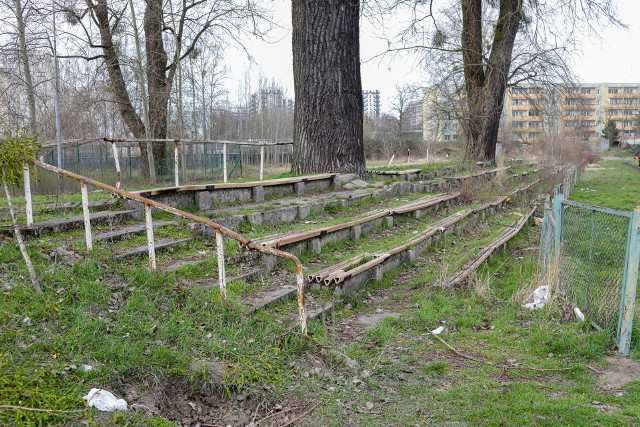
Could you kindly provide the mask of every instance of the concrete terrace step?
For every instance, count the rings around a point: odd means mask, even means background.
[[[296,285],[289,284],[287,285],[283,285],[273,290],[267,292],[260,297],[250,300],[249,301],[250,308],[247,310],[247,314],[252,314],[259,310],[263,309],[284,300],[292,298],[297,295],[297,289]]]
[[[112,242],[125,239],[125,238],[146,233],[146,224],[138,224],[136,225],[128,226],[118,230],[101,233],[99,233],[93,236],[94,241],[110,241]],[[173,221],[154,221],[153,225],[154,229],[166,227],[172,225],[177,225],[177,223]]]
[[[31,227],[21,226],[20,230],[24,236],[40,236],[82,228],[84,227],[84,219],[82,215],[78,215],[67,218],[57,219],[34,223]],[[106,225],[113,226],[135,218],[136,214],[136,210],[126,210],[122,211],[103,211],[90,214],[90,220],[92,225]],[[3,227],[0,232],[5,235],[13,235],[13,227]]]
[[[148,247],[146,244],[141,246],[136,247],[115,255],[115,259],[124,259],[134,257],[140,257],[148,255]],[[171,239],[155,243],[155,250],[156,252],[173,248],[189,242],[194,238],[184,238],[182,239]]]

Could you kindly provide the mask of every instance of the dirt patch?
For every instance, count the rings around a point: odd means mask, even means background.
[[[632,381],[640,381],[640,363],[624,357],[614,356],[616,357],[607,357],[607,369],[602,372],[598,377],[597,384],[600,389],[607,391],[617,391],[622,390],[626,384]]]
[[[132,410],[167,419],[178,423],[183,426],[259,426],[264,427],[281,426],[307,415],[314,409],[312,402],[305,403],[285,400],[280,402],[275,396],[262,395],[240,394],[226,398],[214,392],[209,393],[196,387],[175,379],[167,379],[157,386],[152,388],[146,388],[142,386],[127,386],[125,396]]]

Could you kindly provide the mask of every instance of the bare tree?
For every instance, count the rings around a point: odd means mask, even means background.
[[[451,85],[463,88],[464,108],[460,115],[466,138],[466,151],[469,159],[494,160],[500,118],[506,87],[524,82],[571,81],[574,75],[567,63],[569,53],[576,50],[578,37],[584,30],[593,31],[598,23],[620,24],[611,0],[554,0],[547,2],[531,0],[460,0],[441,6],[432,1],[389,0],[385,4],[386,10],[397,12],[400,8],[411,15],[411,23],[391,44],[391,51],[419,53],[434,77],[432,84]]]
[[[295,93],[293,173],[330,172],[351,172],[364,176],[366,172],[363,141],[363,104],[360,67],[359,25],[360,11],[359,1],[345,0],[292,0],[293,28],[293,60]]]
[[[132,92],[125,78],[126,59],[120,47],[126,25],[125,14],[130,5],[128,1],[86,0],[84,6],[65,7],[70,23],[80,25],[80,31],[73,29],[67,33],[69,41],[78,41],[78,32],[83,35],[81,44],[76,43],[79,52],[69,56],[79,56],[89,60],[104,60],[114,96],[122,117],[134,137],[143,138],[148,135],[156,139],[167,138],[168,120],[168,106],[174,83],[181,62],[190,56],[199,44],[206,46],[213,40],[223,39],[241,44],[242,38],[250,34],[259,35],[263,33],[260,27],[260,18],[265,16],[265,12],[252,0],[213,0],[209,1],[197,0],[179,1],[147,0],[144,6],[143,21],[144,45],[148,113],[148,123],[144,123],[132,100]],[[166,151],[164,146],[157,144],[153,146],[155,166],[159,173],[166,172]],[[142,157],[146,161],[146,146],[141,145]],[[91,51],[98,48],[98,54]]]

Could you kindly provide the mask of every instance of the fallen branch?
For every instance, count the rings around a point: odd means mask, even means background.
[[[279,427],[286,427],[298,421],[307,415],[312,411],[318,406],[319,406],[320,402],[318,402],[310,408],[308,409],[300,415],[300,416],[281,426]]]
[[[84,410],[61,410],[51,409],[33,408],[20,406],[10,405],[0,405],[0,410],[6,410],[4,409],[15,410],[20,410],[34,412],[57,413],[78,413],[86,411]]]

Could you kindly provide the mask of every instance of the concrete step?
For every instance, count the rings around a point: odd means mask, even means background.
[[[136,225],[128,226],[118,230],[95,234],[93,237],[94,241],[110,241],[112,242],[124,239],[131,236],[141,235],[146,233],[146,224],[138,224]],[[173,221],[154,221],[153,225],[154,229],[161,228],[173,225],[177,225],[177,223]]]
[[[297,289],[296,285],[284,285],[267,292],[260,297],[249,301],[250,307],[247,311],[247,314],[252,314],[259,310],[277,303],[281,301],[295,297],[297,294]]]
[[[181,239],[168,239],[163,241],[159,241],[155,242],[155,250],[157,252],[177,247],[183,244],[190,242],[194,238],[185,238]],[[115,255],[115,259],[123,259],[135,257],[142,257],[148,255],[148,247],[146,244],[141,246],[136,247]]]
[[[35,237],[82,228],[84,227],[84,219],[82,215],[61,219],[57,219],[39,222],[35,222],[31,227],[21,226],[20,230],[25,237],[35,236]],[[103,211],[90,214],[90,220],[92,225],[104,225],[113,226],[136,218],[136,210],[126,210],[124,211]],[[8,226],[0,229],[1,234],[13,236],[13,227]]]

